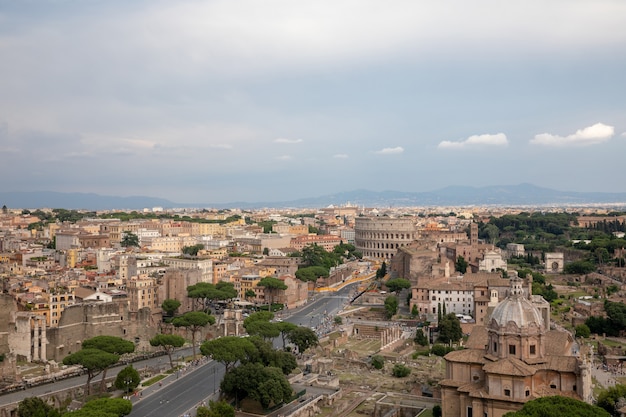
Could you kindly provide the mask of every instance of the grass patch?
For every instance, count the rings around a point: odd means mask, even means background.
[[[147,387],[152,385],[160,381],[166,377],[166,375],[161,375],[163,374],[159,375],[158,375],[142,383],[142,384],[143,387]]]
[[[625,345],[623,343],[607,339],[603,340],[602,339],[601,343],[607,346],[612,347],[620,347]]]

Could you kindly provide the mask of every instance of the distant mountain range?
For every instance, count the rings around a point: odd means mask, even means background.
[[[175,208],[195,207],[202,208],[239,208],[248,209],[265,207],[272,208],[290,207],[297,208],[318,208],[333,205],[343,205],[349,202],[354,205],[371,207],[442,206],[496,205],[508,206],[610,204],[623,203],[626,207],[626,193],[582,192],[561,191],[540,187],[530,184],[518,184],[520,185],[479,187],[453,186],[429,192],[413,192],[356,190],[321,196],[287,201],[213,203],[209,202],[187,203],[176,203],[166,199],[141,196],[124,197],[106,196],[90,193],[30,192],[0,192],[0,205],[5,205],[10,208],[54,208],[100,210],[139,210],[152,207]]]

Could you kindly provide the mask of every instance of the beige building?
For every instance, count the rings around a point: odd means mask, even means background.
[[[337,236],[331,235],[306,235],[302,236],[293,237],[290,242],[290,246],[299,251],[308,246],[312,245],[316,245],[321,247],[330,253],[337,246],[341,243],[341,238]]]
[[[163,300],[159,300],[158,293],[158,285],[155,279],[142,276],[144,277],[132,277],[127,281],[126,290],[128,298],[129,312],[136,312],[146,307],[150,308],[152,312],[160,311],[160,306]]]
[[[213,282],[213,259],[195,259],[179,257],[173,258],[163,258],[162,262],[170,268],[178,269],[199,270],[201,274],[201,278],[200,281],[209,283]]]
[[[544,315],[524,293],[521,280],[514,276],[510,281],[510,289],[508,297],[498,304],[491,314],[487,326],[475,326],[465,349],[452,352],[446,355],[446,378],[439,383],[442,389],[442,409],[444,417],[502,417],[505,413],[518,410],[528,401],[548,395],[563,395],[586,401],[591,401],[591,370],[585,354],[579,357],[573,355],[573,338],[569,332],[549,329],[549,315]]]

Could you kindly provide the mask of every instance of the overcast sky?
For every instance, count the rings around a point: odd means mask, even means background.
[[[143,195],[161,197],[177,202],[282,201],[362,188],[371,190],[429,191],[452,185],[510,185],[525,182],[566,191],[626,191],[626,1],[622,0],[458,0],[314,0],[217,0],[213,1],[105,0],[0,0],[0,187],[3,191],[36,190],[91,192],[114,196]]]

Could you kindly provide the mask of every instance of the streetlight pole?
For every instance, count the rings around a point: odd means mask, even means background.
[[[130,377],[126,377],[124,383],[125,381],[126,389],[126,394],[128,397],[130,390],[130,384],[132,383],[132,379]]]

